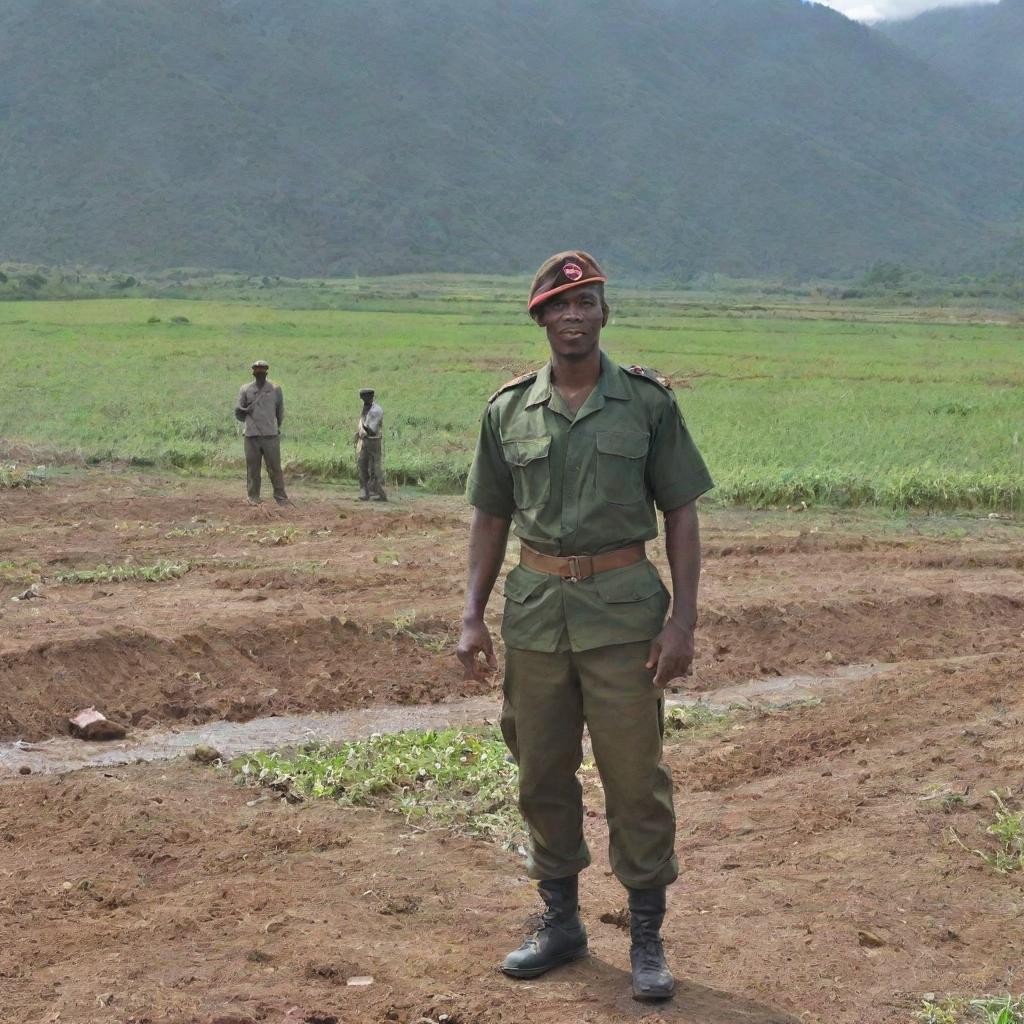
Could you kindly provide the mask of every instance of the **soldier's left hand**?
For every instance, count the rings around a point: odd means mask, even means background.
[[[489,630],[483,620],[472,620],[464,623],[462,634],[456,652],[457,657],[464,669],[464,679],[469,680],[485,681],[498,667]],[[482,655],[483,661],[479,660]]]
[[[674,679],[690,674],[694,655],[694,639],[693,630],[670,620],[652,643],[646,667],[655,670],[653,684],[657,687],[663,689]]]

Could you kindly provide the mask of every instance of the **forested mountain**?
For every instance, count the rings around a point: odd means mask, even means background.
[[[937,9],[905,21],[883,23],[879,26],[888,36],[950,76],[967,90],[990,103],[1008,108],[1019,118],[1024,117],[1024,0],[1002,0],[997,4],[982,4],[977,6]]]
[[[530,269],[553,248],[589,246],[620,273],[683,277],[705,269],[733,273],[849,273],[882,258],[949,268],[984,266],[1011,245],[1022,218],[1022,135],[1019,121],[977,100],[873,30],[799,0],[297,0],[5,0],[0,10],[0,258],[139,266],[201,266],[296,274]]]

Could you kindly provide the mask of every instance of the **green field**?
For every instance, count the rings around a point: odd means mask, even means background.
[[[501,382],[546,358],[544,337],[522,312],[522,282],[440,278],[354,284],[326,292],[314,284],[295,290],[245,294],[240,300],[122,299],[0,303],[0,355],[4,364],[0,439],[78,453],[88,461],[115,459],[208,472],[241,466],[241,442],[231,408],[253,358],[266,357],[287,398],[284,451],[292,473],[346,480],[354,475],[353,433],[360,386],[374,385],[387,414],[386,460],[389,480],[447,492],[462,487],[481,411],[488,396]],[[681,407],[717,481],[717,500],[758,505],[819,504],[1022,511],[1024,492],[1024,345],[1019,325],[929,320],[928,315],[830,308],[716,307],[664,293],[611,293],[615,309],[603,343],[614,359],[648,365],[675,378]]]

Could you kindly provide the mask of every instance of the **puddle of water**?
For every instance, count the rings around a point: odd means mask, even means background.
[[[752,680],[745,683],[717,688],[709,692],[681,691],[676,702],[685,705],[703,704],[716,710],[724,710],[736,705],[756,705],[766,707],[777,707],[818,697],[830,691],[842,688],[852,683],[887,674],[895,670],[898,665],[885,663],[838,666],[833,674],[826,676],[787,676]]]
[[[473,698],[464,701],[431,705],[383,706],[346,712],[258,718],[245,722],[218,721],[174,731],[152,730],[134,738],[111,742],[87,742],[70,738],[57,738],[33,744],[15,743],[0,744],[0,778],[18,774],[21,767],[28,766],[33,773],[48,774],[78,770],[89,767],[106,767],[171,759],[188,754],[198,744],[210,745],[228,759],[249,752],[321,741],[329,743],[415,728],[426,729],[496,720],[501,706],[492,698]]]
[[[428,705],[384,706],[337,713],[268,717],[239,723],[220,721],[172,731],[155,730],[117,742],[88,742],[67,738],[57,738],[34,744],[0,743],[0,778],[16,776],[22,767],[28,767],[32,774],[52,774],[88,768],[167,760],[188,754],[198,743],[212,746],[228,759],[250,752],[317,742],[332,743],[413,728],[426,729],[497,721],[501,705],[496,697],[479,697],[457,702]],[[894,671],[899,666],[884,663],[840,666],[829,676],[792,676],[754,680],[704,693],[684,691],[667,699],[668,707],[701,704],[718,710],[745,704],[772,708],[814,698],[847,685]]]

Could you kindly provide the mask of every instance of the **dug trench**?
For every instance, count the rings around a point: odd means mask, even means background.
[[[68,717],[81,707],[96,706],[110,719],[133,729],[319,711],[330,712],[382,704],[421,704],[495,693],[495,681],[469,682],[456,670],[453,653],[457,625],[451,620],[415,618],[398,626],[384,622],[363,623],[322,615],[224,627],[199,623],[187,632],[168,635],[135,626],[111,627],[81,638],[41,642],[0,654],[0,739],[33,741],[64,733]],[[803,603],[721,605],[705,612],[695,677],[686,686],[713,695],[716,688],[758,677],[830,672],[837,666],[873,662],[892,663],[997,652],[1019,641],[1024,629],[1024,598],[998,593],[958,593],[946,597],[930,593],[905,596],[897,601],[839,600],[809,606]]]
[[[169,724],[195,724],[220,719],[236,721],[308,710],[335,711],[378,704],[424,704],[444,698],[456,699],[492,691],[491,683],[466,682],[452,670],[450,655],[435,653],[418,640],[385,627],[367,628],[333,616],[227,629],[199,625],[194,631],[169,637],[134,628],[108,630],[99,636],[51,644],[44,642],[20,653],[0,655],[0,691],[10,695],[0,710],[0,739],[36,740],[66,732],[66,719],[77,708],[96,705],[111,720],[138,730]]]

